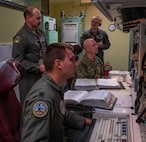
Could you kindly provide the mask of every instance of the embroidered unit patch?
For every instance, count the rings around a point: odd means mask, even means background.
[[[48,104],[44,101],[36,101],[32,106],[32,112],[34,116],[40,118],[45,117],[48,113],[48,109],[49,111],[48,106]]]
[[[16,36],[14,40],[14,43],[19,43],[21,39],[20,36]]]

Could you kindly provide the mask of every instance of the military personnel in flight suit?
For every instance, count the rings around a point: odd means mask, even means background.
[[[45,69],[44,70],[44,65],[40,62],[42,62],[43,54],[43,50],[45,49],[47,42],[44,34],[43,31],[38,28],[41,22],[41,13],[37,8],[31,7],[29,7],[25,9],[24,14],[25,22],[24,26],[20,29],[14,37],[13,40],[13,44],[12,57],[16,59],[22,63],[26,70],[26,72],[24,76],[20,82],[19,86],[20,94],[20,99],[22,103],[23,103],[26,96],[28,92],[32,86],[42,75],[42,73]]]
[[[80,40],[82,47],[84,42],[84,41],[89,38],[93,38],[96,42],[98,42],[99,47],[98,51],[99,50],[97,54],[96,54],[103,62],[104,65],[104,52],[102,51],[109,49],[110,45],[110,44],[107,33],[103,30],[98,28],[100,27],[98,26],[101,26],[101,18],[97,16],[93,16],[91,20],[91,28],[89,30],[85,31],[81,37],[81,40]]]
[[[72,88],[71,86],[72,90],[74,88],[74,84],[77,78],[86,78],[91,79],[102,78],[104,75],[103,67],[103,63],[100,58],[95,55],[99,52],[98,51],[99,47],[97,42],[93,39],[91,38],[89,38],[85,40],[83,46],[85,50],[85,54],[79,59],[77,67],[76,66],[75,76],[72,82]]]
[[[84,142],[85,137],[87,133],[85,133],[89,126],[92,122],[92,120],[79,115],[75,115],[74,113],[68,113],[65,107],[64,98],[64,92],[61,86],[68,78],[73,77],[76,65],[75,56],[72,51],[72,47],[68,45],[60,43],[56,43],[49,45],[46,49],[44,57],[44,64],[46,69],[46,73],[44,73],[42,77],[37,81],[31,89],[27,96],[23,106],[22,119],[21,142],[65,142],[65,138],[69,142]],[[76,137],[72,137],[69,133],[67,136],[64,130],[66,128],[63,126],[73,127],[75,132],[77,132],[72,134]],[[79,132],[83,132],[80,138]]]

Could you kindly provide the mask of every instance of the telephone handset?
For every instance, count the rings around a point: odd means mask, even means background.
[[[142,71],[146,71],[146,51],[145,53],[142,60]]]
[[[143,123],[145,123],[146,121],[146,108],[144,108],[144,109],[141,113],[136,120],[136,121],[138,124]]]
[[[142,87],[140,87],[137,94],[137,98],[135,100],[135,113],[137,113],[140,105],[140,98],[142,95]]]
[[[135,100],[135,113],[138,113],[139,108],[140,104],[140,98],[141,98],[143,93],[142,92],[143,84],[144,80],[143,77],[140,77],[139,84],[139,88],[137,94],[137,98]]]

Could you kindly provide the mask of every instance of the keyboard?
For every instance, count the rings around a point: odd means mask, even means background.
[[[102,117],[104,118],[100,118],[96,119],[96,121],[91,135],[90,140],[89,142],[131,142],[130,130],[129,125],[129,121],[127,117],[115,117],[111,118],[107,117]]]

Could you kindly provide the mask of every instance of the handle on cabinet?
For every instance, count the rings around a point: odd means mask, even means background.
[[[145,71],[146,71],[146,51],[145,53],[142,60],[142,70]]]

